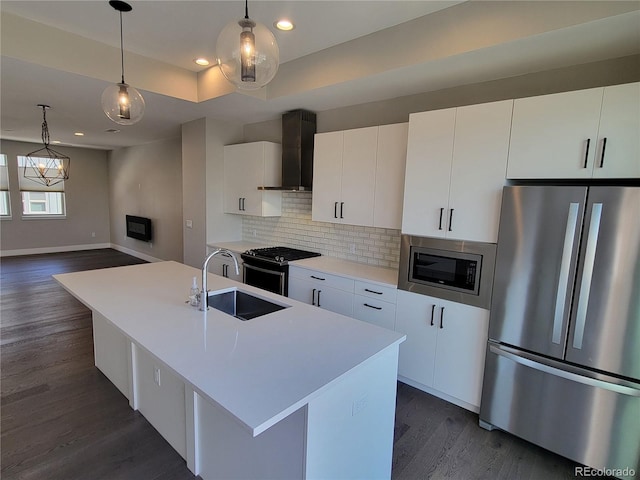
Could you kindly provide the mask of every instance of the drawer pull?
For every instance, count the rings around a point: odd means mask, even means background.
[[[366,292],[373,293],[378,295],[382,295],[383,293],[384,292],[379,292],[371,290],[367,288],[365,288],[364,291]]]
[[[378,307],[370,305],[366,303],[364,303],[364,306],[377,310],[382,310],[382,307]]]
[[[312,305],[314,306],[316,305],[315,301],[316,289],[314,288],[312,292]]]
[[[316,280],[326,281],[325,280],[325,278],[318,277],[313,275],[310,276],[310,277]]]

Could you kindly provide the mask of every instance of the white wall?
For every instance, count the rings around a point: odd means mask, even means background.
[[[0,243],[2,255],[9,255],[97,248],[107,246],[110,240],[107,152],[100,150],[59,146],[55,146],[56,150],[71,158],[70,177],[65,183],[66,218],[46,219],[22,218],[22,208],[21,197],[18,185],[18,176],[24,174],[17,166],[17,157],[43,147],[39,144],[0,140],[0,153],[7,154],[12,218],[0,220]]]

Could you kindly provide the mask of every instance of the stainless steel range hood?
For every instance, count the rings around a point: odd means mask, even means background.
[[[312,191],[314,136],[316,132],[316,113],[300,109],[283,113],[282,118],[282,185],[259,187],[259,189],[266,190],[295,191]]]

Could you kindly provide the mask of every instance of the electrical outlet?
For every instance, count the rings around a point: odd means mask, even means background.
[[[253,232],[253,237],[256,237],[257,236],[257,232],[256,229],[253,229],[252,234]]]
[[[94,238],[95,238],[96,234],[95,232],[91,232],[91,237]]]
[[[193,224],[192,220],[186,220],[186,228],[192,229],[193,228]]]
[[[350,253],[352,254],[356,254],[356,245],[352,243],[351,245],[350,243]]]
[[[158,386],[162,385],[161,384],[161,379],[160,370],[158,367],[154,367],[154,383]]]
[[[352,407],[352,416],[356,415],[365,409],[368,403],[368,397],[366,394],[361,397],[353,402]]]

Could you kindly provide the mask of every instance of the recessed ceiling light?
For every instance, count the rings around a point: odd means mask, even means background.
[[[77,136],[84,136],[84,133],[82,132],[75,132],[74,135]]]
[[[202,66],[206,66],[210,65],[210,63],[207,59],[203,58],[196,58],[198,59],[194,59],[194,61],[197,65]]]
[[[285,31],[289,31],[294,29],[295,25],[289,20],[285,19],[282,19],[274,23],[274,25],[278,30]]]

